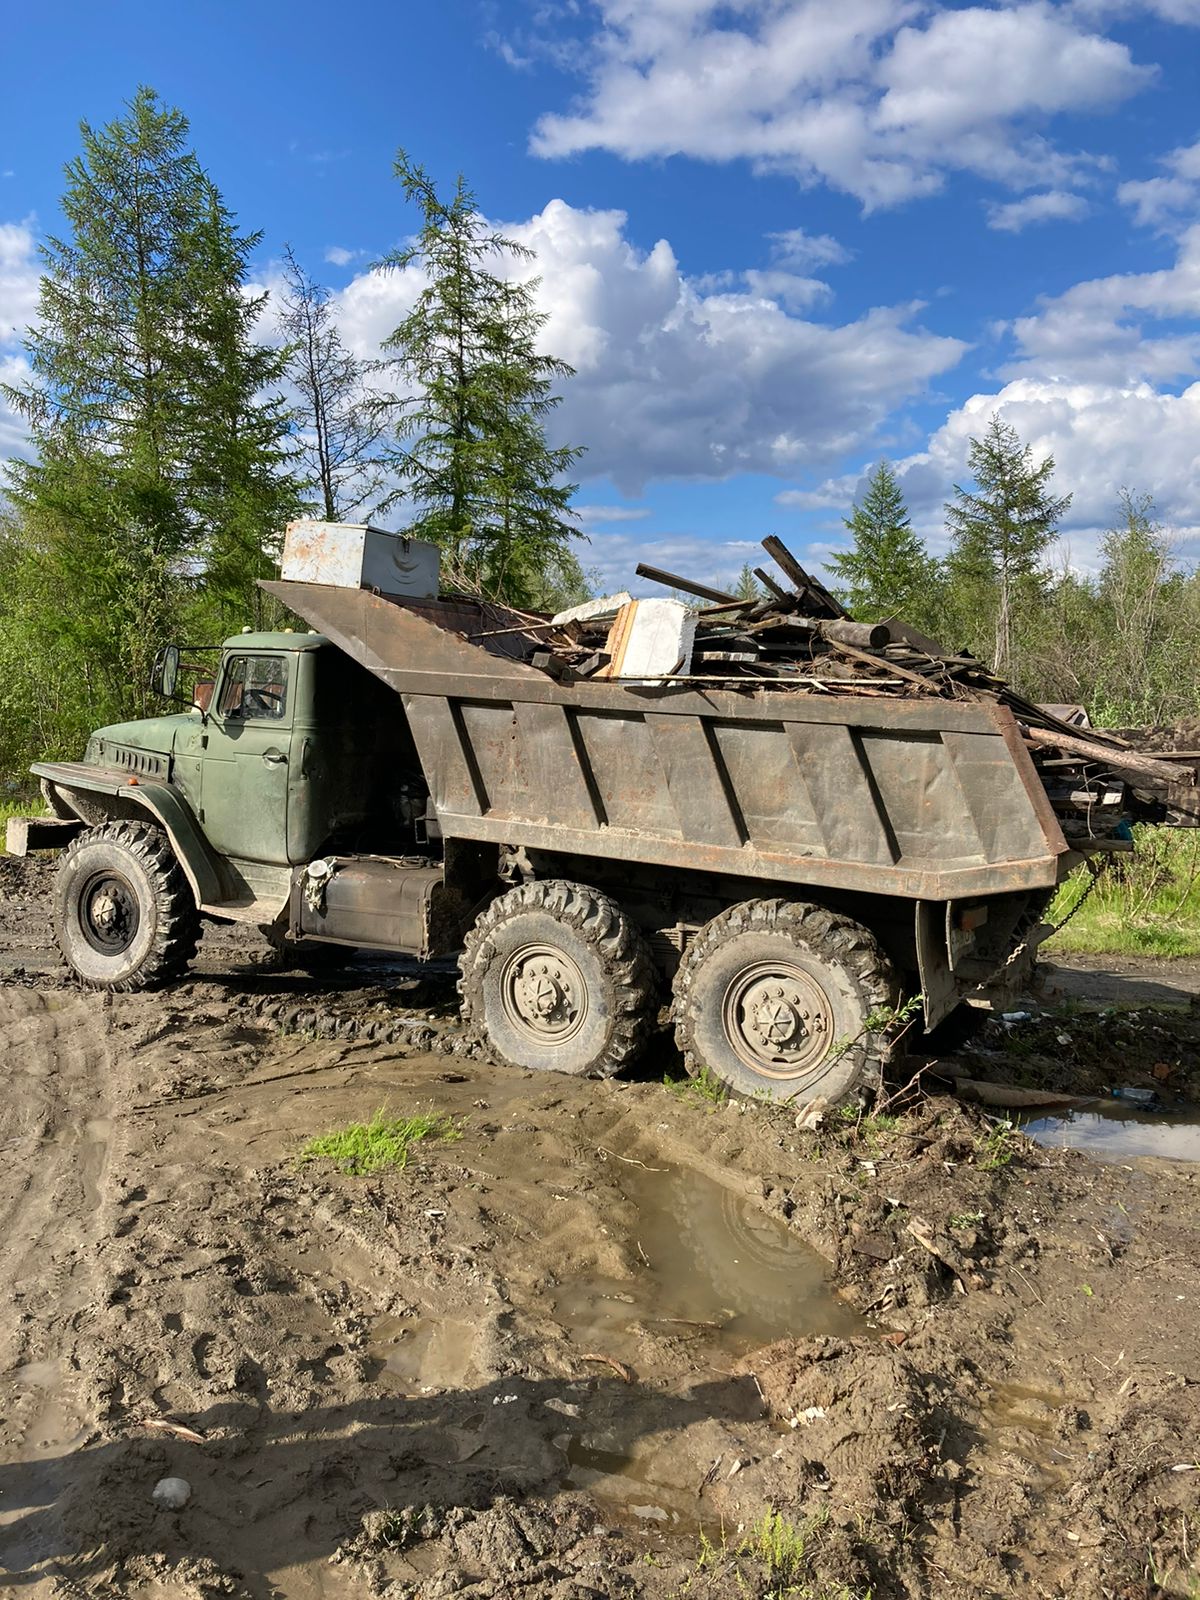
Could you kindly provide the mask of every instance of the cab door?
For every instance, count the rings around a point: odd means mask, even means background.
[[[218,852],[234,859],[278,865],[288,864],[287,823],[296,660],[286,653],[231,652],[225,658],[206,727],[201,799],[205,835]]]

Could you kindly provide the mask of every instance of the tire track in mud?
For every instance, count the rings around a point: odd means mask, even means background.
[[[100,1243],[111,1227],[110,1174],[113,1156],[115,1080],[105,1006],[99,996],[5,988],[0,991],[0,1032],[5,1042],[6,1089],[0,1107],[0,1301],[15,1308],[0,1330],[0,1447],[7,1459],[27,1462],[32,1482],[23,1493],[52,1505],[60,1486],[57,1457],[86,1438],[95,1426],[95,1410],[79,1336],[102,1294]],[[0,1498],[0,1536],[9,1522],[13,1560],[34,1560],[36,1543],[21,1538],[20,1517]]]

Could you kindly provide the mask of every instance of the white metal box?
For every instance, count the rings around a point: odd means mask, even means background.
[[[365,525],[340,524],[313,520],[296,520],[287,525],[281,567],[282,580],[370,590],[413,598],[437,598],[439,587],[439,551],[435,544]]]

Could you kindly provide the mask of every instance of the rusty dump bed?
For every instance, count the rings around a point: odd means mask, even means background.
[[[532,641],[497,608],[456,601],[395,601],[367,591],[276,581],[263,587],[396,691],[405,709],[444,836],[465,839],[927,900],[942,900],[1051,886],[1062,876],[1068,846],[1010,710],[997,702],[837,696],[579,681],[565,686],[520,659]]]

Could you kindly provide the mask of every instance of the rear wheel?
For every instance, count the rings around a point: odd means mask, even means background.
[[[55,901],[56,934],[63,956],[79,977],[93,986],[132,991],[181,977],[196,951],[201,926],[191,889],[163,831],[146,823],[112,821],[80,833],[64,853],[57,875]]]
[[[729,908],[705,926],[686,951],[675,980],[674,1015],[677,1041],[689,1073],[695,1076],[706,1068],[737,1093],[799,1103],[822,1097],[835,1104],[861,1085],[878,1082],[886,1049],[882,1035],[866,1028],[872,1015],[895,1006],[899,991],[892,970],[877,941],[863,926],[818,906],[778,900],[751,901]]]
[[[498,898],[484,911],[467,937],[460,963],[463,1014],[469,1030],[509,1065],[602,1077],[618,1072],[635,1058],[653,1022],[656,980],[649,953],[641,934],[611,898],[582,884],[549,879],[523,885]]]

